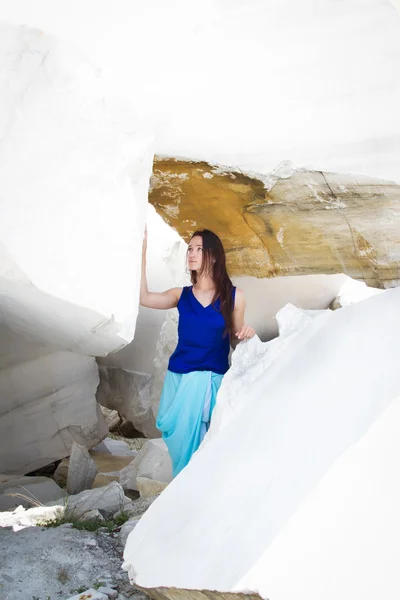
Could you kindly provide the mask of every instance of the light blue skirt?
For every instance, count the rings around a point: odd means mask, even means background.
[[[209,426],[212,413],[215,406],[217,393],[224,376],[210,371],[196,371],[185,374],[174,373],[168,370],[164,382],[156,423],[168,448],[172,461],[174,477],[187,465],[193,454],[198,448]]]

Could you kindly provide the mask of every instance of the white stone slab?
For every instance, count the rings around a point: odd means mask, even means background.
[[[286,583],[279,583],[273,572],[275,561],[273,544],[324,476],[328,477],[337,460],[362,438],[400,393],[398,362],[400,357],[400,289],[393,289],[340,310],[300,316],[293,311],[285,316],[282,337],[267,344],[258,344],[256,339],[239,346],[232,369],[225,377],[218,396],[216,416],[203,445],[180,475],[171,483],[129,536],[124,558],[133,580],[146,587],[165,586],[226,591],[258,591],[273,599],[268,583],[273,580],[275,597],[287,600],[293,592],[290,581],[292,570],[300,577],[293,560],[290,570],[284,567],[289,537],[279,551],[279,574],[285,570]],[[364,580],[358,589],[359,569],[347,572],[348,588],[337,581],[334,588],[345,600],[355,597],[354,590],[360,589],[368,600],[376,598],[374,562],[379,551],[382,555],[378,562],[392,564],[393,546],[381,544],[364,552],[365,539],[346,531],[346,524],[355,510],[344,481],[336,496],[342,500],[337,526],[341,532],[343,548],[350,542],[353,552],[362,554]],[[371,531],[380,532],[380,507],[387,505],[396,527],[397,502],[393,506],[389,493],[379,497],[380,471],[387,491],[395,474],[391,460],[385,468],[382,452],[370,440],[367,449],[371,462],[378,460],[381,471],[374,467],[374,479],[380,501],[374,507]],[[328,578],[313,572],[316,581],[313,589],[321,591],[335,575],[335,565],[341,570],[345,563],[332,561],[324,571]],[[321,556],[330,556],[329,537],[321,537]],[[385,526],[385,531],[376,535],[381,541],[388,534],[395,545],[398,538]],[[308,587],[296,587],[299,600],[308,599]],[[359,499],[367,481],[353,482]],[[312,506],[324,513],[326,506],[315,501]],[[305,564],[311,578],[311,559]],[[393,455],[400,451],[397,437]],[[246,484],[242,481],[252,481],[251,494]]]

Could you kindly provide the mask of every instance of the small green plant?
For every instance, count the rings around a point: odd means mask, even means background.
[[[83,585],[82,585],[75,589],[70,589],[70,593],[73,594],[80,594],[86,591],[87,587]]]
[[[73,528],[80,530],[83,530],[91,532],[95,532],[101,528],[105,528],[110,532],[111,532],[120,527],[130,518],[130,513],[123,511],[114,519],[104,520],[99,519],[89,520],[80,520],[68,514],[61,514],[55,519],[40,523],[40,526],[47,528],[57,527],[64,524],[71,523]]]
[[[121,510],[120,513],[114,520],[116,527],[118,527],[122,526],[125,522],[129,520],[130,516],[131,516],[129,512]]]
[[[79,515],[74,515],[73,511],[68,510],[69,499],[67,495],[64,499],[64,507],[60,510],[55,518],[44,522],[38,523],[38,525],[44,527],[44,528],[57,527],[61,525],[71,523],[72,527],[81,530],[85,530],[91,532],[95,532],[101,528],[105,528],[110,532],[120,527],[130,518],[130,514],[123,509],[124,503],[123,497],[121,498],[120,505],[120,510],[118,516],[112,519],[106,520],[100,519],[82,520]]]

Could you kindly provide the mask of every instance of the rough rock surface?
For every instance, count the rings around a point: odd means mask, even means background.
[[[72,495],[77,494],[86,489],[91,489],[97,473],[97,467],[91,456],[86,448],[74,442],[72,446],[71,454],[69,458],[67,481],[67,492]]]
[[[127,443],[120,440],[108,440],[114,444],[107,443],[104,448],[112,448],[123,454],[112,454],[109,452],[103,452],[96,450],[90,450],[89,454],[96,466],[98,473],[94,480],[93,487],[99,487],[98,481],[102,476],[109,477],[113,476],[118,479],[120,470],[128,466],[133,459],[137,456],[138,452],[130,449]],[[65,486],[67,481],[69,465],[69,459],[67,458],[61,461],[53,475],[54,480],[60,485]],[[95,448],[103,448],[102,443]]]
[[[150,381],[150,395],[152,408],[155,420],[156,418],[164,380],[168,365],[169,358],[175,349],[178,339],[177,327],[178,325],[178,313],[177,309],[172,309],[167,312],[166,318],[157,341],[151,380]]]
[[[73,442],[90,447],[95,445],[108,434],[108,430],[95,397],[96,389],[99,381],[96,363],[93,358],[69,352],[57,352],[1,370],[0,375],[0,394],[2,401],[0,408],[0,473],[28,473],[70,454]]]
[[[265,598],[312,600],[361,597],[374,600],[377,589],[384,589],[383,597],[400,590],[395,557],[400,527],[398,511],[399,491],[396,478],[399,444],[398,437],[400,381],[398,366],[400,355],[400,289],[392,289],[337,311],[306,312],[287,306],[279,316],[281,336],[265,345],[255,338],[237,348],[233,356],[233,364],[222,384],[210,429],[201,447],[187,467],[171,483],[129,536],[125,551],[126,565],[138,585],[153,588],[158,586],[233,591],[256,590]],[[339,488],[330,485],[322,496],[317,486],[332,475],[340,458]],[[306,556],[301,550],[315,514],[319,520]],[[237,483],[243,473],[258,484],[252,486],[252,493]],[[311,511],[300,512],[304,501],[313,496]],[[204,480],[214,490],[208,500],[204,494]],[[392,418],[390,434],[385,442],[384,429]],[[285,535],[294,518],[298,522],[290,535]],[[353,571],[353,556],[363,556]],[[375,424],[382,433],[378,441],[373,431]],[[363,447],[362,454],[352,452],[358,443]],[[290,569],[286,565],[288,552],[291,556]],[[341,517],[332,519],[332,510]],[[334,488],[336,501],[330,500]],[[239,530],[241,543],[236,543]]]
[[[0,595],[3,600],[30,600],[37,597],[41,600],[61,598],[66,599],[76,596],[81,600],[82,595],[77,592],[86,590],[98,585],[110,587],[108,583],[117,589],[121,600],[129,597],[143,600],[147,597],[142,593],[132,588],[128,581],[127,575],[121,571],[121,556],[118,540],[111,535],[77,530],[68,526],[46,529],[38,527],[29,527],[17,532],[0,530],[0,551],[2,558],[0,569]]]
[[[129,490],[139,490],[137,483],[137,478],[142,477],[160,482],[169,483],[172,479],[172,462],[165,442],[161,439],[154,439],[147,442],[137,456],[128,466],[121,470],[119,481],[124,489]],[[152,494],[153,495],[158,494],[160,490]]]
[[[156,427],[151,405],[149,402],[149,385],[150,375],[146,374],[133,372],[118,368],[99,365],[100,383],[97,392],[97,398],[99,403],[103,406],[117,410],[119,414],[132,423],[136,429],[148,437],[155,437],[159,433]]]
[[[141,498],[151,498],[155,496],[159,495],[165,490],[169,483],[165,482],[159,481],[145,477],[138,476],[136,479],[136,485],[139,492]]]
[[[68,502],[66,508],[68,518],[80,518],[86,513],[97,508],[105,516],[113,516],[117,511],[132,508],[131,500],[124,495],[124,490],[118,482],[112,482],[104,487],[84,491],[76,495],[68,497]]]
[[[102,412],[108,427],[110,431],[112,431],[117,428],[121,420],[120,416],[116,410],[112,410],[105,407],[101,407]]]
[[[393,183],[359,176],[312,171],[293,171],[286,165],[269,177],[261,175],[248,176],[240,172],[202,162],[194,162],[171,159],[157,159],[154,164],[151,190],[149,199],[166,222],[176,229],[186,241],[196,229],[208,228],[217,231],[222,240],[227,253],[227,263],[231,275],[267,277],[324,273],[344,273],[373,287],[395,287],[400,281],[400,274],[398,225],[400,218],[400,186]]]

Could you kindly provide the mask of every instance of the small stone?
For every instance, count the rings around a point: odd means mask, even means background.
[[[109,587],[103,587],[103,586],[98,588],[98,592],[102,593],[107,595],[110,600],[115,600],[118,596],[118,592],[115,590]]]
[[[116,588],[117,586],[110,577],[101,577],[97,579],[98,583],[102,583],[103,585],[103,587]]]
[[[80,521],[104,521],[104,518],[98,509],[94,509],[87,512],[78,519]]]
[[[102,593],[97,590],[91,588],[81,593],[69,598],[68,600],[109,600],[108,596],[106,594]]]
[[[92,539],[88,539],[84,541],[85,545],[90,546],[97,546],[97,544],[96,540]]]
[[[138,476],[136,479],[136,484],[141,498],[150,498],[160,494],[169,484],[166,482],[155,480],[145,477]]]
[[[121,470],[120,475],[120,482],[123,488],[127,490],[135,490],[140,491],[137,484],[137,478],[142,477],[157,481],[169,483],[172,479],[172,464],[168,449],[165,443],[162,439],[153,439],[147,441],[138,455],[131,463]]]

